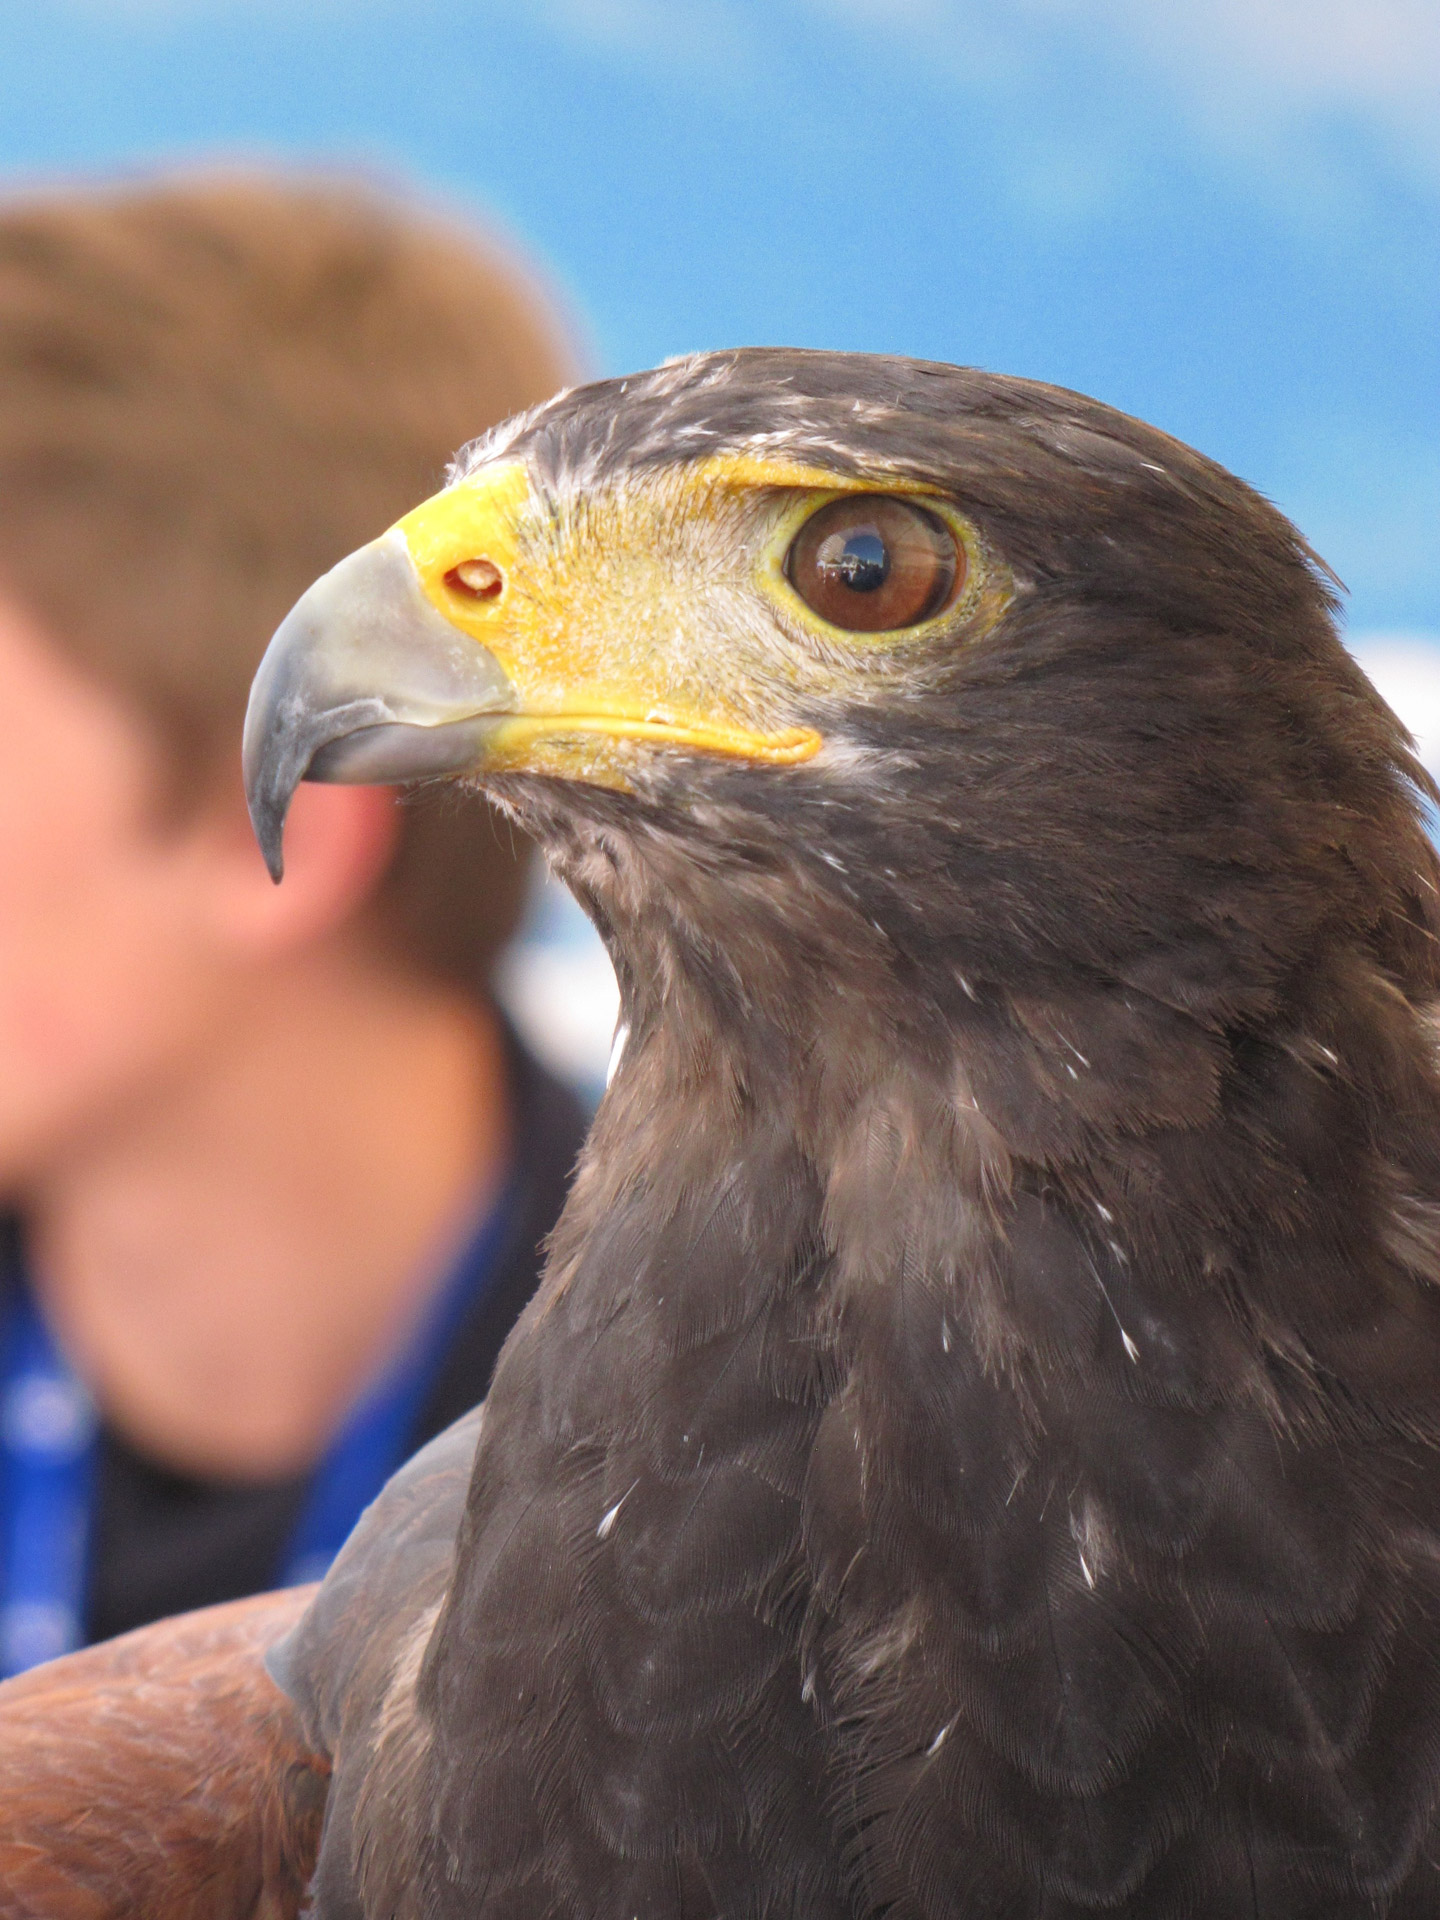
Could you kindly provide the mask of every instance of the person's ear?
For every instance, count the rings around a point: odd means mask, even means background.
[[[227,783],[208,821],[209,851],[216,859],[210,893],[216,928],[223,938],[260,956],[293,950],[335,932],[358,914],[374,894],[394,854],[399,828],[396,793],[389,788],[304,783],[295,792],[285,829],[285,876],[278,886],[271,881],[252,832],[239,786]]]

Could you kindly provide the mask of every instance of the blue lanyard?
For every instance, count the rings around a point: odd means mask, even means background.
[[[313,1476],[307,1499],[283,1559],[278,1585],[302,1585],[323,1576],[363,1512],[405,1458],[428,1392],[468,1311],[488,1286],[507,1242],[514,1208],[516,1181],[512,1178],[470,1241],[407,1343],[357,1400]]]
[[[92,1398],[68,1365],[40,1314],[19,1265],[12,1262],[0,1300],[0,1677],[7,1677],[83,1644],[87,1569],[100,1422]],[[357,1399],[313,1475],[301,1514],[281,1561],[277,1585],[302,1584],[323,1575],[362,1512],[405,1458],[425,1401],[464,1318],[491,1281],[509,1239],[516,1191],[513,1179],[488,1213],[401,1350]]]
[[[22,1281],[14,1274],[0,1348],[0,1542],[0,1675],[7,1677],[80,1645],[90,1507],[99,1427],[94,1404],[61,1355]]]

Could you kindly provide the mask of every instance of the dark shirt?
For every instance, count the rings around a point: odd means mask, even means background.
[[[102,1639],[166,1615],[243,1596],[273,1586],[309,1490],[309,1474],[255,1484],[196,1478],[160,1465],[102,1426],[86,1611],[87,1637]],[[465,1315],[459,1333],[429,1391],[409,1439],[412,1452],[485,1397],[502,1343],[538,1285],[543,1242],[558,1216],[585,1130],[586,1120],[578,1101],[512,1040],[509,1073],[514,1111],[514,1170],[506,1234],[484,1286]]]

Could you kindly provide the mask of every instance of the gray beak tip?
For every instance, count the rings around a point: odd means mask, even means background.
[[[305,774],[306,743],[286,738],[282,727],[277,726],[274,704],[269,697],[263,665],[251,698],[245,726],[242,760],[246,798],[252,827],[272,880],[279,884],[284,872],[283,832],[295,786]]]
[[[267,869],[273,882],[277,885],[282,881],[284,873],[283,834],[283,818],[277,810],[269,809],[260,815],[252,814],[252,822]]]
[[[485,738],[499,716],[513,710],[514,691],[495,656],[455,631],[424,598],[402,535],[395,529],[341,562],[307,591],[279,627],[254,680],[244,730],[243,765],[251,821],[269,872],[277,884],[283,875],[283,830],[292,795],[301,780],[385,784],[463,771],[483,756]]]
[[[270,770],[262,766],[255,776],[247,764],[246,797],[252,828],[272,880],[277,884],[282,880],[284,869],[283,834],[291,793],[277,790],[273,781],[265,777]]]

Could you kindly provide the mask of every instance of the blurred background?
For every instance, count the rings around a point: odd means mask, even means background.
[[[1348,639],[1440,772],[1440,12],[1435,0],[669,0],[449,0],[5,0],[0,9],[0,175],[12,186],[146,171],[163,162],[284,159],[359,172],[507,230],[545,265],[595,373],[622,372],[689,349],[758,342],[894,351],[978,364],[1085,389],[1196,444],[1276,499],[1348,585]],[[602,1074],[616,1006],[607,964],[576,911],[552,891],[539,895],[505,975],[510,1008],[546,1059],[591,1092]]]

